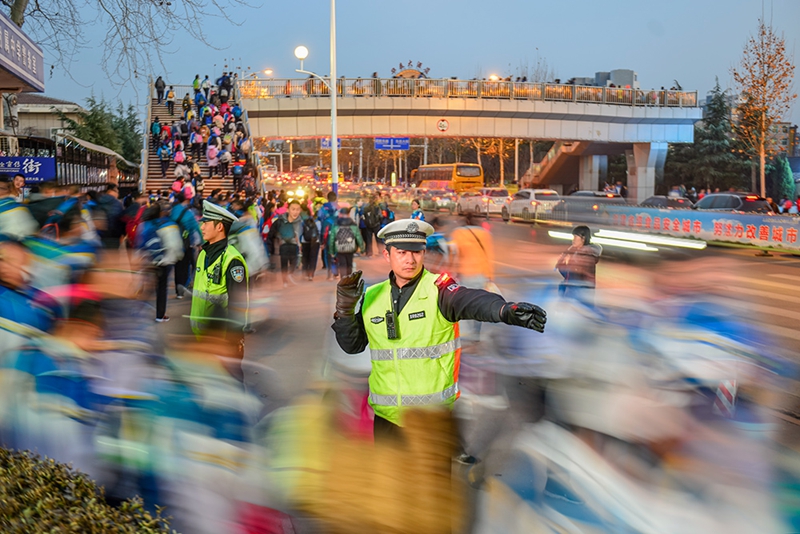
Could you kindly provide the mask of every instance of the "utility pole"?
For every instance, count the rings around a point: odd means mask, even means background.
[[[360,141],[359,154],[359,166],[358,181],[360,184],[363,180],[363,174],[362,170],[363,164],[363,137]]]
[[[515,137],[515,178],[514,180],[518,185],[519,181],[519,139]]]
[[[423,165],[427,165],[428,163],[428,139],[426,136],[424,139],[424,150],[423,161]]]

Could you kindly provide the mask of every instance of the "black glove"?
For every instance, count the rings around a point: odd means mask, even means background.
[[[364,291],[364,282],[362,278],[362,271],[358,270],[347,276],[340,279],[337,285],[336,317],[347,316],[351,316],[355,314],[355,309]]]
[[[546,311],[540,307],[533,304],[522,302],[518,303],[506,303],[503,307],[500,314],[501,320],[508,325],[524,327],[543,333],[546,321]]]

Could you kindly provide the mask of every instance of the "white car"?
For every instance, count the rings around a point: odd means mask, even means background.
[[[459,197],[456,210],[459,214],[472,213],[486,215],[487,217],[491,214],[500,214],[502,209],[506,202],[510,197],[508,190],[504,188],[482,188],[478,190],[465,192]]]
[[[549,189],[523,189],[514,194],[502,209],[501,214],[504,221],[508,221],[511,218],[520,218],[527,221],[535,219],[537,213],[550,212],[561,200],[557,191]]]

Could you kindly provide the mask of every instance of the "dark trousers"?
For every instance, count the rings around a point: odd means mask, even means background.
[[[180,286],[187,287],[187,285],[192,267],[193,261],[193,250],[189,247],[184,247],[184,257],[175,264],[175,270],[174,274],[176,294],[180,295],[178,287]]]
[[[167,101],[166,103],[168,112],[171,116],[174,115],[174,101]]]
[[[157,100],[158,104],[161,104],[164,98],[164,94],[165,90],[163,89],[156,89],[157,95]]]
[[[297,245],[291,244],[282,244],[280,247],[280,258],[282,278],[284,282],[288,282],[289,275],[293,274],[297,264],[298,254],[298,249]]]
[[[308,277],[313,277],[317,267],[320,246],[319,242],[314,242],[312,243],[302,243],[302,262],[304,275]]]
[[[372,254],[372,244],[369,230],[365,227],[360,229],[361,234],[363,240],[365,244],[365,254],[368,256]]]
[[[202,149],[202,143],[194,143],[191,145],[192,151],[192,153],[194,161],[198,162],[198,165],[201,159]]]
[[[403,432],[401,427],[375,414],[373,426],[374,439],[376,443],[386,443],[390,442],[399,443],[403,443]]]
[[[206,102],[208,102],[209,94],[209,90],[211,89],[203,89],[203,90],[205,97]]]
[[[167,289],[170,266],[158,266],[156,269],[156,313],[157,318],[162,318],[166,315],[167,299]]]
[[[162,177],[166,177],[166,174],[169,168],[170,162],[171,161],[167,160],[161,159],[160,161]]]
[[[379,232],[380,228],[365,228],[363,230],[362,237],[364,237],[365,246],[367,255],[377,254],[381,251],[379,246],[380,242],[377,237],[377,233]],[[374,252],[372,245],[373,237],[375,241],[375,247]]]
[[[354,253],[337,253],[336,257],[336,261],[338,269],[338,272],[341,277],[347,276],[351,274],[353,270],[353,261]]]

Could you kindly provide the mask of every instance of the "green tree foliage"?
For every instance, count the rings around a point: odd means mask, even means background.
[[[775,185],[774,191],[776,200],[786,198],[795,199],[795,185],[793,173],[788,159],[784,154],[776,159],[775,171],[773,173],[774,178],[773,182]]]
[[[703,121],[695,127],[694,143],[690,144],[676,144],[670,145],[665,166],[665,181],[667,185],[683,184],[699,188],[719,188],[723,190],[733,187],[738,188],[749,188],[749,165],[737,155],[739,151],[732,134],[731,111],[726,92],[722,90],[717,79]]]
[[[120,102],[115,112],[103,98],[99,99],[91,96],[86,99],[87,109],[78,113],[78,121],[68,117],[62,112],[55,110],[68,129],[76,137],[109,148],[133,163],[140,163],[140,154],[142,134],[140,121],[137,116],[135,108],[130,104],[126,109]]]

